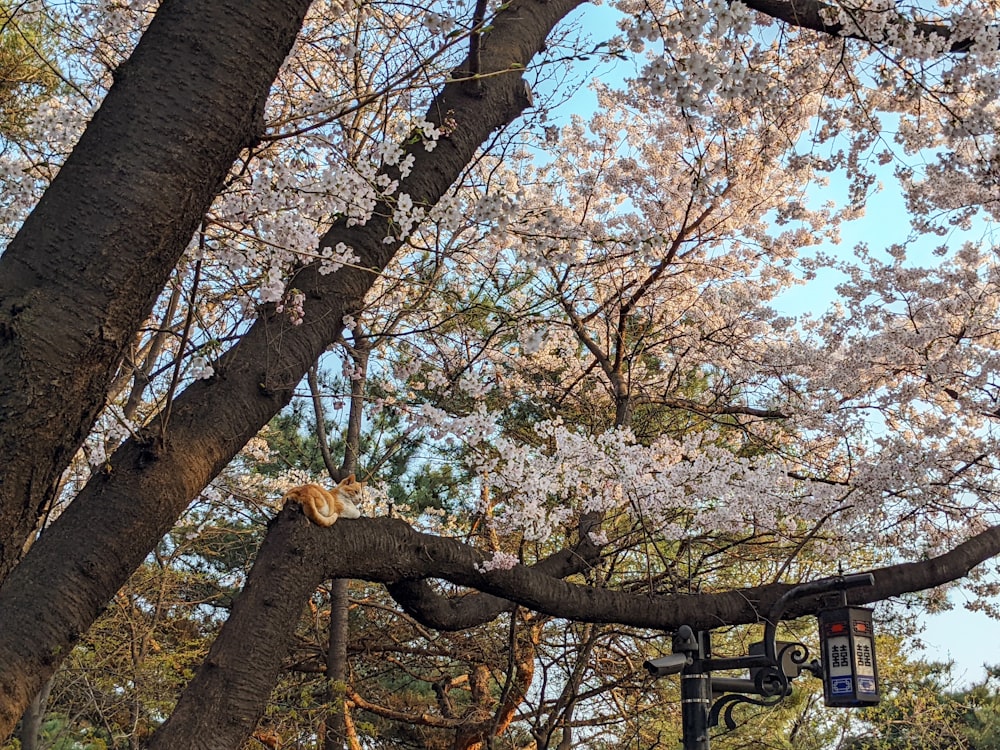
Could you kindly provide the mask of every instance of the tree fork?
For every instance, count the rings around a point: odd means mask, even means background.
[[[142,438],[129,440],[110,458],[110,471],[91,480],[0,587],[0,736],[7,736],[29,700],[104,606],[195,496],[292,397],[293,390],[320,353],[341,334],[343,316],[358,309],[367,290],[401,245],[384,243],[392,208],[384,203],[366,226],[336,225],[320,240],[323,247],[345,242],[361,256],[360,267],[346,267],[324,278],[315,266],[305,267],[290,283],[305,292],[305,322],[295,327],[269,305],[244,337],[215,363],[216,376],[190,385],[173,403],[167,440],[153,456]],[[448,83],[432,103],[426,118],[439,124],[450,117],[457,125],[431,154],[418,141],[405,147],[416,159],[411,175],[400,183],[400,191],[410,195],[415,205],[434,206],[493,131],[512,122],[529,104],[521,73],[556,23],[580,4],[580,0],[520,0],[499,14],[489,34],[484,34],[480,60],[486,77],[480,97],[469,96],[460,80]],[[158,419],[148,425],[149,435],[157,434]]]
[[[130,341],[150,312],[239,151],[260,135],[254,113],[263,109],[268,91],[303,22],[310,0],[231,0],[206,4],[195,0],[164,1],[130,58],[117,69],[114,84],[65,163],[0,259],[0,452],[6,460],[0,490],[0,582],[9,574],[62,473],[83,441],[104,404],[108,388]]]

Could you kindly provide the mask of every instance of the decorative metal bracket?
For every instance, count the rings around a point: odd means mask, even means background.
[[[701,665],[706,672],[748,667],[752,679],[712,678],[711,683],[713,694],[730,693],[717,699],[709,711],[708,726],[717,726],[720,716],[730,730],[737,728],[731,712],[740,703],[768,706],[775,705],[791,694],[790,681],[806,670],[822,680],[824,672],[822,664],[817,658],[810,661],[808,648],[801,643],[776,641],[777,624],[782,620],[787,609],[796,600],[835,591],[844,591],[849,588],[872,585],[875,579],[870,573],[836,577],[798,585],[788,590],[772,607],[765,622],[764,641],[752,645],[748,656],[715,659],[707,654]]]
[[[643,666],[655,677],[681,673],[681,695],[684,750],[709,750],[708,727],[717,725],[721,717],[728,728],[735,729],[736,723],[732,715],[734,707],[741,703],[768,706],[777,704],[791,693],[790,681],[806,670],[823,679],[823,666],[818,659],[809,660],[809,650],[801,643],[776,641],[776,629],[790,605],[797,600],[836,591],[844,592],[849,588],[872,585],[875,579],[871,574],[839,576],[794,586],[778,599],[767,614],[763,642],[752,645],[748,654],[740,657],[714,658],[711,653],[710,637],[708,631],[696,632],[687,624],[678,628],[673,637],[673,654],[646,661]],[[750,678],[711,678],[711,671],[749,669]]]
[[[720,716],[731,731],[737,726],[731,712],[740,702],[763,706],[774,706],[792,693],[790,682],[801,674],[804,669],[816,676],[822,676],[822,667],[818,660],[809,661],[809,651],[805,645],[797,642],[777,642],[777,664],[769,664],[750,668],[751,678],[711,678],[712,694],[726,693],[712,704],[708,719],[708,726],[718,726]],[[751,645],[751,658],[755,647],[764,645],[760,643]]]

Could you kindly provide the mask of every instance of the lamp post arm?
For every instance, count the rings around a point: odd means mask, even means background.
[[[844,576],[837,576],[801,584],[794,587],[785,592],[775,603],[770,610],[765,622],[764,645],[767,658],[771,663],[777,663],[776,640],[776,629],[786,610],[793,601],[834,591],[842,591],[847,589],[874,585],[874,576],[871,572]]]
[[[711,684],[713,694],[718,693],[735,693],[755,695],[764,695],[768,697],[776,693],[762,691],[761,687],[755,680],[742,678],[727,678],[711,677]],[[791,693],[791,688],[786,685],[786,689],[781,694],[783,697]]]
[[[711,658],[705,660],[706,668],[710,671],[721,671],[741,669],[745,668],[762,667],[776,664],[776,656],[773,658],[764,653],[732,657]]]

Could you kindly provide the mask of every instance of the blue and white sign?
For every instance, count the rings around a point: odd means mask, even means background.
[[[831,692],[835,695],[849,695],[853,693],[853,679],[850,677],[834,677],[830,679],[830,684]]]

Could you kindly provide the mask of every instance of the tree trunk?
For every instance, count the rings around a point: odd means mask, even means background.
[[[349,228],[339,223],[320,241],[323,247],[345,242],[361,256],[360,267],[344,267],[334,275],[322,276],[314,265],[302,270],[291,283],[306,294],[304,323],[295,327],[268,307],[236,345],[217,361],[215,377],[192,384],[172,404],[169,428],[160,440],[160,421],[154,420],[141,437],[128,440],[110,459],[108,473],[93,478],[0,587],[0,736],[7,736],[29,700],[116,591],[178,517],[187,504],[292,397],[294,388],[322,351],[340,335],[344,314],[360,309],[363,296],[400,245],[384,243],[392,208],[383,204],[368,225]],[[472,95],[461,81],[447,84],[426,115],[439,124],[446,115],[455,121],[456,128],[429,154],[419,142],[406,145],[415,160],[412,173],[399,186],[418,205],[431,207],[458,177],[491,132],[515,119],[530,102],[520,74],[556,23],[579,4],[579,0],[516,0],[497,16],[490,34],[483,34],[482,73],[509,72],[485,77],[479,91]]]
[[[236,750],[248,739],[262,714],[290,647],[295,627],[305,602],[323,577],[303,567],[309,555],[306,549],[294,542],[287,545],[262,546],[254,566],[269,571],[267,575],[250,578],[234,604],[230,619],[235,621],[232,631],[234,636],[256,644],[252,654],[235,655],[217,638],[196,677],[188,687],[171,717],[154,733],[148,745],[149,750]],[[290,506],[270,525],[298,537],[311,531],[310,522]],[[249,618],[237,614],[252,614]]]
[[[348,605],[349,579],[333,579],[330,588],[330,607],[329,634],[326,669],[327,691],[327,713],[325,721],[324,750],[341,750],[347,747],[347,737],[344,711],[345,697],[343,688],[347,675],[347,647],[349,638]]]
[[[53,684],[53,678],[48,678],[41,689],[31,701],[28,707],[22,716],[17,734],[20,745],[20,750],[41,750],[41,739],[40,735],[42,722],[44,717],[50,692]]]
[[[493,738],[502,736],[513,720],[519,707],[528,693],[534,676],[536,649],[540,633],[540,627],[532,624],[526,625],[525,630],[518,633],[517,612],[511,614],[512,635],[507,680],[496,708],[488,718],[460,727],[456,732],[452,750],[480,750],[491,743]],[[470,680],[474,702],[487,711],[489,701],[495,701],[488,691],[489,672],[483,665],[477,665],[478,679],[474,675]]]
[[[5,458],[0,493],[0,582],[15,564],[59,478],[103,407],[108,387],[132,337],[145,320],[238,153],[262,136],[262,113],[267,93],[299,30],[310,0],[165,0],[131,57],[116,71],[114,84],[68,159],[0,259],[0,454]]]
[[[347,648],[349,640],[349,621],[348,617],[349,597],[349,581],[345,579],[334,579],[330,585],[330,617],[326,667],[327,693],[327,714],[325,720],[324,750],[342,750],[348,746],[345,700],[343,687],[347,677]],[[354,345],[350,353],[358,373],[351,379],[351,402],[347,431],[344,443],[344,456],[339,476],[344,477],[357,471],[360,454],[361,431],[369,351],[364,341],[356,334]],[[316,420],[318,436],[323,445],[327,445],[322,410],[317,406]]]

